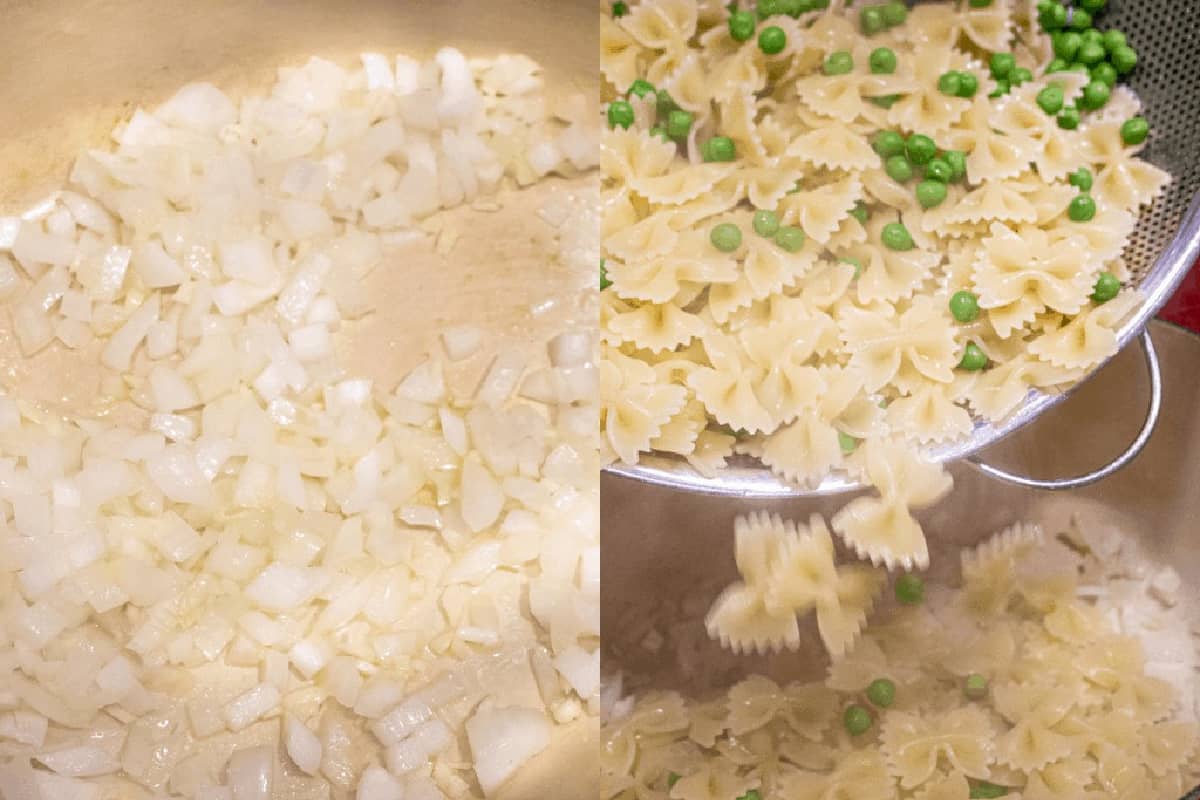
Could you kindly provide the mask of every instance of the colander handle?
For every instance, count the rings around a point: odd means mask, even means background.
[[[1095,483],[1117,472],[1136,458],[1146,446],[1155,428],[1160,414],[1162,401],[1162,380],[1160,366],[1155,348],[1148,330],[1143,330],[1139,339],[1146,361],[1150,390],[1150,403],[1144,423],[1136,438],[1121,454],[1103,467],[1076,477],[1050,480],[1044,480],[1027,477],[985,463],[973,455],[968,460],[972,465],[991,477],[1023,487],[1047,490],[1060,490],[1078,488]]]

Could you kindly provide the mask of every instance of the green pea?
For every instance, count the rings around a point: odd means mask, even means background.
[[[1009,81],[1005,79],[996,79],[996,88],[989,95],[990,98],[996,98],[1001,97],[1009,93],[1011,89],[1011,86]]]
[[[1103,34],[1098,30],[1094,28],[1089,28],[1082,31],[1081,36],[1083,44],[1091,43],[1103,45]]]
[[[896,70],[898,61],[894,50],[886,47],[880,47],[872,51],[869,57],[869,66],[872,74],[893,74]]]
[[[1127,45],[1127,39],[1125,34],[1119,30],[1115,29],[1111,29],[1102,33],[1102,43],[1108,53],[1113,53],[1119,48]]]
[[[1059,85],[1052,84],[1042,89],[1036,96],[1036,101],[1039,107],[1048,115],[1055,115],[1063,108],[1065,101],[1065,97],[1063,89]]]
[[[860,23],[863,34],[870,36],[876,34],[884,30],[887,26],[880,6],[865,6],[860,13]]]
[[[765,19],[771,16],[781,15],[785,13],[785,5],[783,0],[758,0],[756,7],[758,15],[760,19]]]
[[[773,237],[778,231],[780,227],[780,222],[778,216],[775,211],[763,209],[756,211],[753,217],[752,226],[755,232],[760,236],[767,238]]]
[[[705,142],[701,147],[701,152],[704,162],[733,162],[736,158],[736,146],[731,138],[724,136],[714,136]]]
[[[889,109],[900,99],[900,95],[894,94],[892,95],[888,95],[868,98],[870,101],[876,105],[885,109]]]
[[[944,183],[949,183],[953,175],[953,171],[949,163],[943,158],[934,158],[925,168],[925,174],[924,176],[926,180]]]
[[[916,190],[916,197],[922,208],[929,209],[939,206],[946,200],[948,193],[947,183],[940,181],[927,179],[918,184]]]
[[[804,232],[801,228],[793,226],[781,226],[775,236],[775,242],[779,247],[787,252],[795,253],[801,250],[805,244],[806,236]]]
[[[1043,12],[1039,16],[1039,21],[1044,29],[1048,31],[1053,31],[1062,29],[1067,23],[1067,9],[1060,3],[1055,2],[1049,4]]]
[[[1063,59],[1068,62],[1073,61],[1082,44],[1082,37],[1078,32],[1071,31],[1058,34],[1054,37],[1054,45],[1053,50],[1055,55]]]
[[[905,183],[913,177],[913,167],[905,155],[896,155],[888,158],[885,162],[885,171],[892,179],[899,183]]]
[[[603,291],[613,284],[612,282],[608,277],[606,266],[606,260],[601,257],[600,264],[600,290]]]
[[[642,98],[649,94],[654,93],[655,89],[654,86],[644,79],[636,79],[630,86],[625,96],[635,96]]]
[[[1091,298],[1098,303],[1105,303],[1115,298],[1118,294],[1121,288],[1121,282],[1111,272],[1105,271],[1100,274],[1093,288],[1093,292]]]
[[[950,182],[955,183],[960,182],[966,176],[966,154],[960,151],[951,150],[943,153],[941,157],[951,168],[951,173]]]
[[[1144,117],[1136,116],[1123,123],[1120,130],[1122,139],[1126,145],[1138,145],[1143,143],[1147,139],[1149,132],[1149,126],[1148,122]]]
[[[728,253],[737,250],[742,242],[742,232],[734,223],[722,223],[713,227],[710,232],[710,241],[717,250]]]
[[[961,290],[952,295],[949,301],[949,308],[952,315],[958,322],[969,323],[977,319],[980,311],[976,295],[966,290]]]
[[[756,789],[751,789],[741,796],[736,800],[762,800],[760,792]]]
[[[884,22],[887,27],[895,27],[901,25],[906,21],[908,12],[906,5],[898,0],[893,0],[881,6],[881,12]]]
[[[758,44],[760,49],[764,54],[771,55],[776,55],[782,52],[786,48],[787,42],[787,36],[783,29],[777,26],[770,26],[761,31],[758,38]]]
[[[1103,107],[1109,100],[1111,96],[1111,89],[1106,83],[1093,80],[1086,85],[1079,103],[1082,108],[1089,110],[1095,110]]]
[[[655,126],[649,130],[649,135],[653,137],[657,137],[669,142],[672,141],[665,128],[659,126]]]
[[[784,13],[793,18],[798,18],[801,14],[806,13],[811,10],[811,6],[808,0],[785,0],[784,7]]]
[[[960,74],[956,71],[949,71],[940,76],[938,82],[938,88],[941,93],[950,96],[958,96],[961,90],[961,83]]]
[[[1077,60],[1090,67],[1099,63],[1105,59],[1106,54],[1104,48],[1101,44],[1093,42],[1088,42],[1081,45],[1078,52]]]
[[[666,89],[659,89],[656,96],[656,112],[660,120],[667,117],[670,112],[679,108]]]
[[[896,581],[894,589],[896,600],[900,603],[906,605],[917,605],[923,601],[925,589],[924,581],[919,576],[911,574],[900,575]]]
[[[1093,67],[1090,73],[1090,77],[1094,80],[1102,82],[1113,88],[1116,84],[1118,76],[1115,68],[1109,62],[1101,62]]]
[[[627,101],[616,101],[609,104],[607,111],[607,116],[608,122],[611,128],[619,127],[627,129],[634,123],[635,117],[633,108]]]
[[[863,202],[859,201],[850,212],[850,216],[854,218],[861,224],[865,225],[869,218],[869,211],[867,207]]]
[[[849,454],[854,452],[858,445],[858,440],[846,433],[838,431],[839,446],[843,454]]]
[[[1080,0],[1080,6],[1084,9],[1093,14],[1097,13],[1104,9],[1107,3],[1107,0]]]
[[[754,13],[747,11],[738,11],[730,15],[728,22],[730,37],[736,41],[743,42],[750,40],[753,36],[757,26],[757,21]]]
[[[1068,183],[1073,186],[1077,187],[1081,192],[1089,192],[1093,185],[1093,175],[1091,171],[1085,167],[1081,167],[1068,176]]]
[[[907,139],[905,149],[908,157],[912,163],[921,166],[929,163],[937,155],[937,147],[935,142],[929,137],[922,134],[913,134]]]
[[[959,81],[960,85],[958,95],[959,97],[968,98],[974,97],[978,89],[978,78],[972,73],[964,71],[959,73]]]
[[[987,355],[973,342],[967,344],[964,349],[964,353],[958,367],[966,371],[979,371],[985,368],[988,362]]]
[[[992,0],[969,0],[968,5],[972,8],[986,8],[992,6]]]
[[[1016,61],[1014,55],[1007,53],[994,53],[989,60],[989,65],[992,76],[997,80],[1006,79],[1016,67]]]
[[[1011,86],[1018,86],[1033,79],[1033,74],[1028,68],[1018,67],[1011,72],[1009,80]]]
[[[970,786],[969,797],[972,800],[987,800],[1005,796],[1009,793],[1009,789],[1005,787],[985,781],[976,781]]]
[[[903,154],[905,149],[905,139],[899,132],[885,130],[876,135],[872,147],[882,158],[889,158],[893,156]]]
[[[671,110],[667,116],[666,127],[669,136],[675,139],[683,140],[687,137],[694,122],[694,115],[687,111],[681,109]]]
[[[851,53],[843,50],[831,53],[825,61],[823,67],[824,74],[828,76],[848,74],[853,70],[853,59]]]
[[[617,2],[613,2],[611,6],[611,14],[613,18],[619,18],[629,13],[629,8],[627,4],[621,0],[617,0]]]
[[[915,245],[911,235],[907,228],[901,223],[890,223],[884,226],[881,235],[881,239],[884,245],[888,248],[895,251],[907,251],[913,249]]]
[[[886,678],[881,678],[873,681],[868,687],[866,691],[867,697],[872,704],[883,709],[889,707],[895,702],[896,687],[894,682]]]
[[[1119,75],[1126,75],[1132,71],[1137,65],[1138,58],[1135,50],[1126,45],[1117,47],[1112,53],[1111,58],[1111,62]]]
[[[669,788],[673,787],[680,779],[681,775],[675,772],[671,772],[668,774],[667,783]]]
[[[1093,20],[1091,13],[1082,8],[1075,8],[1071,16],[1069,25],[1073,30],[1080,31],[1086,30],[1092,26]]]
[[[1057,123],[1059,127],[1065,130],[1075,130],[1079,126],[1081,119],[1080,111],[1075,106],[1067,106],[1060,113],[1057,118]]]
[[[861,705],[854,704],[846,708],[843,717],[843,723],[848,733],[852,736],[858,736],[864,734],[871,728],[873,721],[869,711]]]
[[[1066,71],[1070,67],[1067,61],[1061,58],[1055,57],[1047,66],[1045,72],[1047,74],[1051,74]]]
[[[963,686],[964,695],[969,699],[976,700],[984,698],[988,692],[988,681],[983,675],[976,673],[972,673],[965,678]]]

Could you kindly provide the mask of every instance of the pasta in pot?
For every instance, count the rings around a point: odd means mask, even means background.
[[[1116,330],[1141,302],[1121,258],[1140,210],[1161,194],[1171,176],[1138,157],[1145,139],[1127,135],[1126,122],[1141,112],[1137,96],[1122,86],[1097,88],[1095,75],[1054,67],[1051,43],[1030,7],[1007,1],[923,3],[885,23],[870,22],[882,7],[838,3],[760,4],[753,10],[700,0],[641,0],[622,15],[604,14],[602,60],[609,128],[603,139],[605,279],[602,304],[604,399],[601,420],[606,458],[633,464],[647,451],[671,452],[711,475],[733,454],[751,454],[786,481],[811,487],[836,472],[875,480],[864,452],[910,450],[967,437],[980,421],[999,421],[1019,408],[1031,390],[1058,391],[1073,384],[1117,351]],[[861,554],[887,567],[925,564],[924,539],[903,489],[849,508],[832,526]],[[970,313],[955,313],[951,299],[967,294]]]
[[[731,798],[950,800],[999,796],[1054,800],[1133,798],[1175,800],[1200,779],[1200,731],[1194,697],[1188,694],[1198,659],[1185,615],[1152,588],[1159,580],[1146,574],[1134,595],[1116,588],[1144,564],[1126,541],[1121,555],[1105,552],[1099,531],[1073,526],[1051,538],[1037,525],[1017,524],[962,552],[962,577],[952,584],[926,586],[924,603],[894,606],[880,612],[844,653],[837,648],[824,681],[782,684],[762,675],[749,675],[712,699],[691,699],[675,692],[646,692],[607,719],[600,765],[604,800]],[[777,622],[796,610],[827,607],[852,570],[871,569],[835,564],[828,532],[819,515],[802,525],[760,512],[737,521],[738,565],[744,580],[735,591]],[[768,639],[772,631],[757,620],[722,613],[734,603],[728,593],[709,614],[724,636],[743,643]],[[1184,672],[1177,681],[1157,677],[1177,667]]]

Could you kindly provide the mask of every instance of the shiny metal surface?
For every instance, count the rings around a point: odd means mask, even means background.
[[[1172,174],[1173,180],[1162,197],[1141,214],[1124,256],[1146,301],[1122,326],[1117,336],[1121,349],[1132,341],[1168,300],[1200,255],[1200,142],[1200,72],[1177,67],[1200,61],[1200,16],[1179,13],[1180,5],[1162,0],[1112,0],[1100,20],[1101,27],[1123,29],[1138,52],[1139,64],[1128,83],[1139,95],[1152,130],[1142,156]],[[752,497],[822,496],[854,490],[859,486],[844,476],[832,475],[815,489],[802,489],[777,478],[753,459],[738,459],[717,478],[704,478],[680,459],[650,455],[637,465],[616,464],[608,469],[614,475],[701,494]],[[1023,406],[1000,424],[978,421],[970,437],[928,449],[928,455],[937,461],[950,462],[967,457],[1006,438],[1063,401],[1073,390],[1055,393],[1032,390]]]
[[[992,478],[1027,488],[1056,491],[1079,488],[1090,485],[1114,474],[1137,458],[1149,441],[1158,422],[1162,404],[1162,384],[1161,369],[1150,332],[1145,329],[1138,338],[1146,365],[1150,396],[1145,420],[1137,435],[1127,448],[1105,465],[1070,478],[1044,479],[1030,478],[1018,473],[990,465],[977,455],[968,457],[967,462]]]

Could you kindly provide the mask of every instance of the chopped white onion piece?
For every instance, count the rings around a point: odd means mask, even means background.
[[[240,695],[225,706],[223,716],[228,727],[236,733],[273,711],[278,707],[282,697],[278,688],[268,683],[263,683]]]
[[[490,795],[498,789],[525,763],[544,749],[549,744],[552,725],[542,712],[526,708],[484,708],[477,710],[465,725],[477,778],[485,794]]]
[[[36,757],[38,761],[57,774],[72,777],[93,777],[115,773],[122,767],[112,754],[96,744],[80,744],[40,753]]]
[[[300,770],[309,775],[316,775],[320,768],[322,752],[322,747],[319,738],[297,719],[289,715],[286,719],[284,725],[284,743],[288,755]]]
[[[233,800],[271,800],[274,780],[274,754],[270,746],[237,749],[230,758],[228,766],[228,782],[232,790]]]

